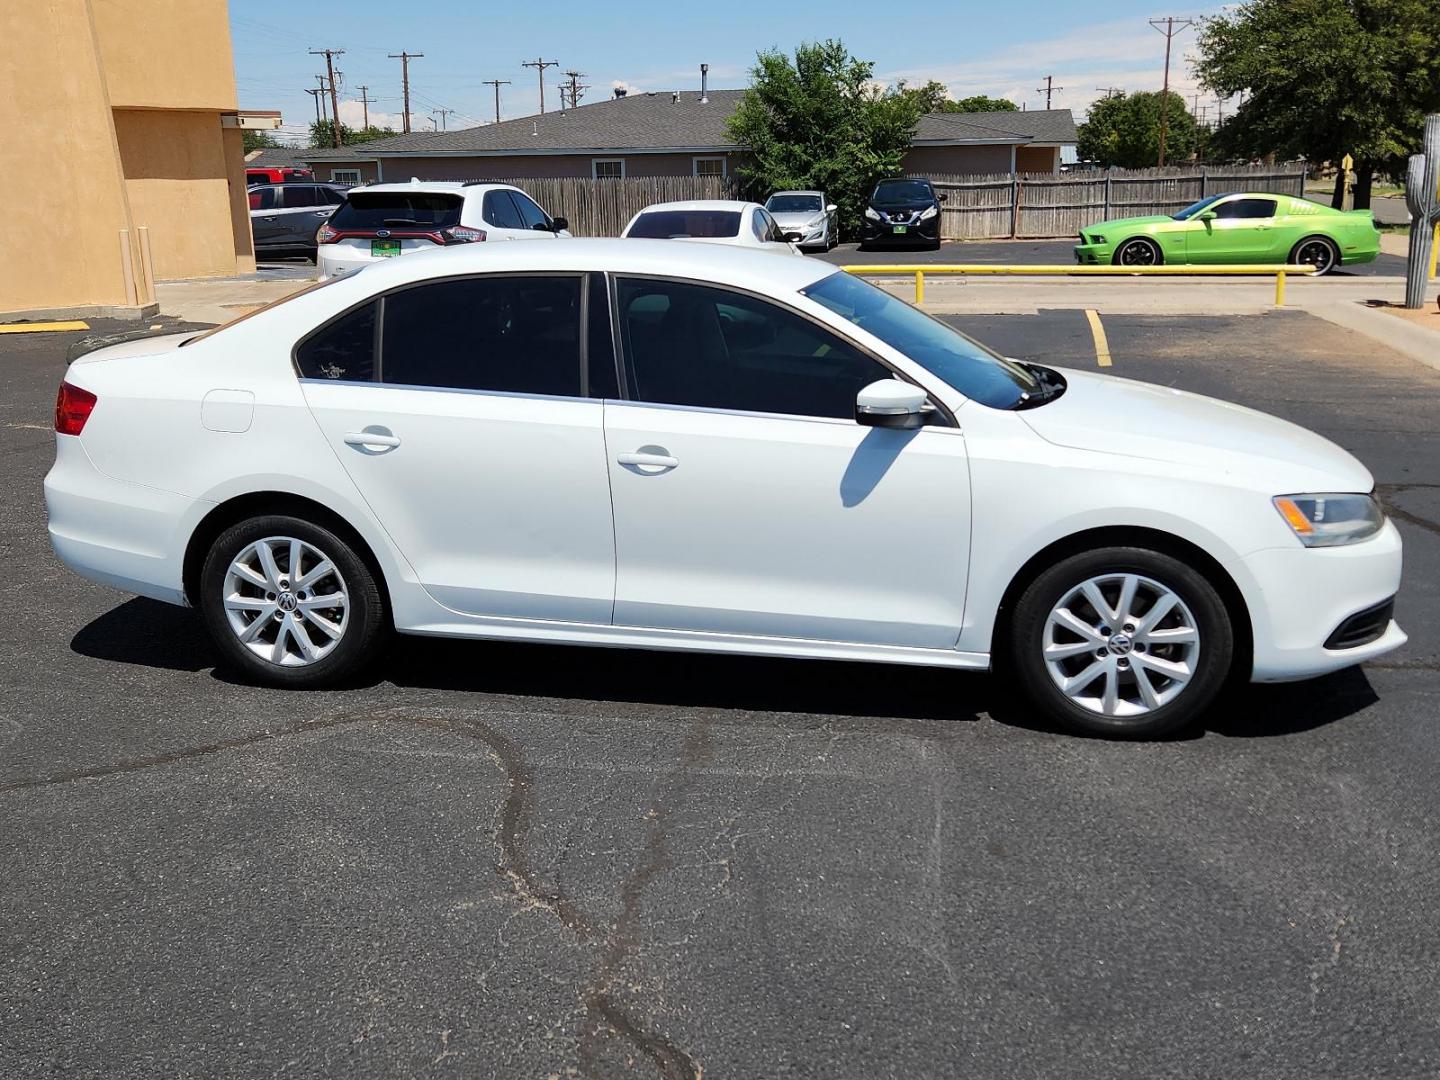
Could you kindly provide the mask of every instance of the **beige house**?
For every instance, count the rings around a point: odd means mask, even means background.
[[[239,113],[225,0],[15,0],[0,5],[0,167],[10,211],[0,244],[0,318],[68,313],[139,315],[153,309],[153,280],[251,272],[255,265],[245,190],[241,126],[277,126],[279,115]]]
[[[449,132],[414,132],[351,147],[298,151],[320,180],[356,183],[378,181],[577,177],[587,178],[730,175],[746,150],[729,139],[725,126],[745,91],[713,90],[630,94],[554,112]],[[1062,147],[1075,144],[1078,134],[1069,109],[1021,112],[932,114],[922,117],[903,166],[908,174],[940,176],[1059,171]]]

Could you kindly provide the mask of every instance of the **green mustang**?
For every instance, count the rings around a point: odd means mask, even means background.
[[[1378,232],[1370,210],[1340,211],[1302,198],[1264,193],[1239,193],[1206,197],[1172,216],[1147,216],[1106,221],[1084,228],[1074,250],[1077,262],[1084,264],[1110,264],[1141,267],[1165,264],[1227,264],[1282,263],[1314,265],[1316,274],[1327,273],[1332,267],[1373,261],[1379,252]]]

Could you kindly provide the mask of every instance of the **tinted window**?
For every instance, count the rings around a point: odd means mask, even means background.
[[[317,187],[309,185],[294,185],[284,188],[284,204],[287,208],[312,207],[322,204],[321,193]]]
[[[857,392],[873,381],[890,377],[889,370],[837,336],[797,314],[748,295],[686,283],[623,279],[617,283],[621,330],[637,399],[652,402],[806,416],[853,418]]]
[[[627,234],[632,237],[651,238],[718,238],[739,236],[741,213],[737,211],[697,210],[670,210],[643,213],[637,218]]]
[[[1040,387],[1036,379],[1024,369],[1000,357],[958,331],[879,288],[846,272],[838,271],[804,290],[804,294],[839,314],[918,363],[970,399],[996,408],[1012,408]]]
[[[751,216],[751,230],[757,240],[766,241],[769,237],[769,230],[768,217],[761,211],[754,211]]]
[[[792,195],[773,195],[766,203],[766,209],[773,214],[786,213],[819,212],[822,208],[822,203],[819,195]]]
[[[516,191],[510,193],[521,214],[525,227],[533,229],[537,226],[549,229],[549,219],[543,210],[532,200],[521,192]]]
[[[439,281],[387,295],[383,318],[381,378],[386,383],[419,386],[571,396],[582,394],[579,338],[581,277],[506,276]]]
[[[589,275],[589,300],[588,304],[589,330],[588,347],[589,397],[616,399],[620,396],[614,349],[609,295],[605,275],[596,273]]]
[[[1255,219],[1270,218],[1274,216],[1276,203],[1273,199],[1247,198],[1222,203],[1215,208],[1217,219]]]
[[[346,200],[343,192],[333,188],[324,188],[319,190],[321,190],[323,202],[327,205],[338,205]]]
[[[485,222],[498,228],[520,229],[524,227],[522,220],[509,192],[504,190],[492,190],[485,194],[482,205],[482,216]]]
[[[459,224],[463,200],[460,195],[400,192],[353,191],[331,219],[330,224],[337,229],[364,230],[389,227],[403,228],[441,229]]]
[[[897,180],[882,181],[877,185],[871,200],[877,202],[910,202],[934,199],[933,189],[926,181],[916,180]]]
[[[374,301],[341,317],[302,342],[296,351],[296,359],[302,378],[358,381],[370,381],[374,375],[375,320],[378,301]]]
[[[249,205],[250,210],[267,210],[274,209],[277,204],[277,191],[274,187],[266,186],[251,188],[248,193]]]
[[[1194,203],[1173,215],[1173,220],[1187,220],[1195,215],[1208,208],[1222,196],[1211,196]]]

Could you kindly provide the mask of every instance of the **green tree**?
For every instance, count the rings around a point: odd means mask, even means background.
[[[382,128],[372,125],[366,128],[356,129],[342,122],[340,128],[343,145],[355,145],[393,136],[397,133],[391,128]],[[330,148],[332,144],[332,123],[328,119],[310,123],[310,148]]]
[[[948,89],[943,83],[932,79],[922,86],[910,89],[902,81],[897,88],[898,92],[909,94],[917,100],[923,113],[958,113],[1004,111],[1018,111],[1018,106],[1007,99],[977,95],[957,100],[950,98]]]
[[[1367,208],[1374,173],[1398,174],[1408,153],[1418,152],[1425,113],[1440,109],[1440,6],[1433,0],[1247,0],[1228,13],[1201,20],[1196,71],[1206,87],[1223,96],[1245,95],[1217,136],[1225,151],[1238,156],[1275,155],[1336,162],[1348,152],[1356,159],[1356,207]],[[1334,206],[1343,198],[1343,177],[1337,177]]]
[[[1018,106],[1008,99],[990,97],[983,95],[976,95],[956,100],[948,100],[944,102],[940,111],[958,113],[983,112],[1020,111]]]
[[[1171,163],[1185,160],[1195,152],[1197,141],[1196,125],[1181,96],[1172,91],[1167,94],[1157,91],[1132,94],[1117,94],[1094,103],[1085,122],[1078,127],[1077,154],[1081,160],[1092,160],[1105,167],[1139,168],[1156,166],[1159,159],[1159,133],[1163,99],[1166,118],[1166,162]]]
[[[268,130],[247,128],[242,130],[242,143],[245,153],[259,149],[275,148],[280,145],[272,131]]]
[[[729,138],[748,148],[749,158],[739,171],[745,184],[759,198],[779,188],[823,189],[838,206],[842,234],[856,234],[866,198],[878,179],[898,174],[923,108],[914,93],[878,88],[872,80],[873,64],[853,57],[839,40],[799,45],[792,57],[776,50],[759,53],[752,75],[752,83],[728,123]]]

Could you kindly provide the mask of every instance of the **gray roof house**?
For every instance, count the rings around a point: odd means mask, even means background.
[[[746,149],[730,140],[724,128],[744,92],[740,90],[632,93],[561,110],[450,132],[414,132],[351,147],[305,151],[305,157],[321,180],[486,179],[505,178],[727,175]],[[1062,146],[1075,144],[1078,135],[1070,110],[926,115],[920,122],[904,167],[910,174],[927,175],[1058,171]]]

